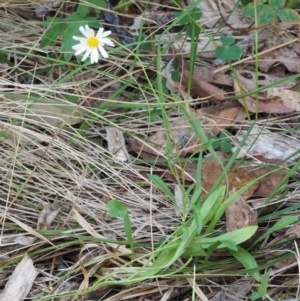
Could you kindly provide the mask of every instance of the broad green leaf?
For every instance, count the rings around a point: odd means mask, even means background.
[[[54,25],[49,28],[48,29],[44,34],[41,40],[40,47],[43,48],[46,46],[51,44],[55,44],[57,39],[60,34],[60,33],[64,31],[66,27],[66,24],[62,23],[55,23]]]
[[[180,11],[175,14],[175,18],[177,18],[177,24],[182,25],[189,23],[190,19],[189,20],[189,16],[194,20],[199,20],[202,16],[202,10],[197,7],[190,12],[190,14],[187,14],[185,10]]]
[[[203,222],[202,218],[201,213],[194,204],[193,206],[194,210],[194,216],[193,214],[195,226],[197,231],[198,236],[199,235],[203,227]]]
[[[199,20],[202,16],[202,12],[200,8],[197,7],[193,9],[191,13],[193,19],[195,20]]]
[[[91,27],[99,28],[99,21],[94,17],[82,17],[78,14],[76,13],[72,13],[67,19],[66,23],[67,23],[66,29],[63,33],[62,52],[64,53],[64,57],[66,61],[70,61],[71,58],[74,52],[75,51],[71,48],[76,44],[78,44],[78,41],[73,40],[73,36],[76,36],[83,37],[81,32],[79,31],[79,27],[82,26],[88,25]]]
[[[213,217],[217,208],[219,207],[223,200],[225,194],[226,188],[225,186],[220,186],[222,187],[219,187],[208,196],[204,201],[200,209],[201,217],[202,217],[203,225],[206,225]]]
[[[169,196],[171,200],[175,203],[175,199],[174,195],[170,190],[166,183],[157,175],[154,175],[148,174],[148,176],[153,183],[156,184],[157,187],[167,195]]]
[[[229,46],[233,44],[234,44],[235,40],[235,38],[234,37],[226,36],[222,36],[221,35],[220,40],[224,46]]]
[[[296,223],[294,222],[298,221],[298,217],[296,216],[283,216],[267,231],[261,236],[253,243],[253,246],[263,240],[272,233],[276,231],[280,230],[291,224]]]
[[[109,215],[114,218],[119,217],[124,218],[128,213],[127,207],[123,204],[121,203],[117,200],[110,200],[106,205],[106,206],[109,210]]]
[[[188,228],[185,227],[181,229],[183,232],[181,238],[176,238],[172,241],[163,246],[157,258],[151,266],[147,268],[146,272],[143,274],[144,280],[152,276],[156,275],[156,274],[172,265],[176,260],[178,260],[189,246],[193,244],[196,234],[196,230],[193,224]]]
[[[285,5],[286,0],[269,0],[268,3],[270,6],[277,10],[283,8]]]
[[[231,254],[244,266],[249,274],[257,281],[259,281],[260,276],[258,266],[255,260],[251,254],[245,250],[240,247],[236,247],[239,249],[236,251],[234,251],[230,249],[228,249]]]
[[[89,6],[88,5],[80,4],[77,6],[76,13],[82,17],[85,17],[87,14],[89,10]]]
[[[238,251],[237,245],[232,241],[227,241],[226,240],[222,241],[222,242],[227,249],[235,251]]]
[[[300,17],[298,13],[295,10],[287,8],[283,8],[283,9],[278,10],[278,16],[280,20],[285,22],[292,23],[296,23],[300,22]]]
[[[91,0],[87,1],[91,4],[92,4],[99,8],[107,8],[107,4],[106,4],[105,0]]]
[[[191,38],[197,38],[199,35],[201,31],[199,27],[198,25],[197,27],[197,25],[193,23],[189,23],[187,26],[186,31],[186,35]]]
[[[211,255],[219,246],[219,245],[223,244],[219,241],[216,242],[208,248],[207,253],[205,257],[204,262],[206,263]]]
[[[227,59],[229,55],[228,48],[223,46],[218,46],[215,50],[215,54],[217,58],[221,60],[225,60]]]
[[[224,141],[226,142],[222,142],[221,145],[221,151],[225,153],[227,153],[231,152],[232,148],[232,143],[229,141]]]
[[[198,256],[197,252],[199,249],[199,244],[203,249],[207,249],[214,244],[219,241],[222,243],[217,247],[219,248],[223,248],[227,247],[221,242],[226,241],[230,241],[235,244],[238,245],[243,242],[247,240],[253,236],[257,230],[257,226],[250,226],[245,228],[240,229],[213,237],[196,237],[193,242],[193,245],[189,247],[185,253],[184,252],[184,256]]]
[[[254,1],[252,0],[241,0],[242,4],[246,6],[248,4]]]
[[[178,20],[177,21],[176,23],[180,25],[183,25],[188,23],[189,19],[188,14],[183,10],[184,11],[180,11],[176,13],[174,17],[176,17],[174,18]]]
[[[275,21],[277,13],[276,12],[271,6],[267,5],[263,5],[262,9],[259,11],[258,18],[258,25],[261,26],[265,26],[271,24]]]
[[[242,49],[237,45],[233,45],[229,47],[228,52],[228,59],[232,60],[236,60],[240,59],[240,58],[242,55]]]
[[[243,10],[242,15],[245,17],[255,17],[255,8],[254,3],[251,3],[247,5]],[[256,10],[257,14],[262,10],[263,5],[261,4],[257,4],[256,6]]]

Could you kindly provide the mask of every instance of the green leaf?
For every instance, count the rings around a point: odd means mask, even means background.
[[[63,98],[70,102],[74,104],[78,104],[79,97],[75,95],[71,94],[73,95],[68,94],[65,94],[61,95],[62,97]]]
[[[188,15],[185,11],[185,10],[180,11],[175,14],[175,18],[177,18],[177,24],[182,25],[184,25],[188,23],[192,23],[190,21],[190,17],[194,20],[199,20],[202,16],[202,10],[197,7],[196,6]]]
[[[235,38],[228,36],[222,36],[221,35],[220,40],[224,46],[229,46],[233,44],[234,44],[235,40]]]
[[[252,4],[248,4],[243,10],[242,15],[245,17],[255,17],[255,8],[254,3],[250,3]],[[256,11],[257,13],[261,11],[263,6],[262,4],[257,4],[256,7]]]
[[[232,135],[229,131],[225,130],[220,133],[220,138],[222,139],[226,138],[225,139],[231,140],[228,138],[233,136]]]
[[[268,3],[270,6],[277,10],[283,8],[285,5],[286,0],[269,0]]]
[[[203,222],[202,217],[200,212],[195,205],[193,205],[194,213],[193,217],[194,217],[195,226],[197,231],[198,236],[202,230],[203,226]]]
[[[89,10],[89,6],[85,5],[80,3],[77,8],[76,11],[76,13],[82,17],[85,17],[87,14]]]
[[[199,27],[198,25],[197,27],[197,25],[193,23],[189,23],[187,26],[186,31],[186,35],[191,38],[197,38],[199,35],[201,31]]]
[[[283,216],[270,228],[261,236],[253,243],[253,247],[255,245],[266,238],[267,237],[274,232],[282,229],[289,225],[294,223],[299,220],[297,216]]]
[[[253,292],[250,296],[250,300],[254,300],[253,301],[261,298],[267,295],[267,289],[270,275],[271,271],[272,270],[269,270],[262,276],[260,280],[260,284],[257,292]]]
[[[227,59],[229,55],[228,48],[223,46],[218,46],[215,50],[215,55],[218,59],[222,60],[226,60]]]
[[[148,174],[148,176],[152,182],[156,184],[157,187],[167,195],[168,195],[171,200],[175,203],[175,199],[174,195],[170,190],[166,183],[157,175]]]
[[[292,23],[296,23],[300,22],[300,17],[298,13],[294,10],[289,8],[285,8],[278,10],[278,16],[280,20],[285,22]]]
[[[246,6],[248,4],[254,1],[252,0],[241,0],[242,4]]]
[[[258,266],[255,260],[250,253],[240,247],[236,247],[239,249],[236,251],[234,251],[230,249],[228,249],[231,254],[244,266],[249,274],[257,281],[259,281],[259,277],[260,278]]]
[[[124,216],[124,227],[127,239],[131,248],[132,254],[134,254],[134,245],[132,233],[132,228],[130,218],[128,213],[126,213]],[[127,207],[126,210],[127,211]]]
[[[178,70],[175,70],[171,71],[171,79],[176,82],[179,82],[180,80],[180,75]]]
[[[227,249],[235,251],[238,251],[237,245],[232,241],[227,241],[225,240],[221,242],[223,243],[223,244]]]
[[[106,4],[105,0],[90,0],[88,1],[91,5],[92,4],[96,7],[103,8],[107,8],[107,4]],[[95,11],[98,15],[100,11],[99,9],[95,9]]]
[[[275,9],[268,5],[263,5],[263,6],[259,13],[258,18],[258,26],[266,26],[273,23],[275,21],[276,17],[277,14]]]
[[[114,218],[119,217],[123,218],[128,214],[127,207],[123,204],[121,203],[117,200],[110,200],[106,205],[106,206],[109,210],[109,215]]]
[[[232,143],[230,141],[226,141],[222,143],[221,144],[221,151],[225,153],[227,153],[231,152],[232,148]]]
[[[236,60],[240,59],[240,58],[242,55],[242,49],[237,45],[233,45],[229,47],[228,52],[229,52],[228,59],[232,60]]]
[[[48,45],[53,44],[55,44],[57,39],[60,34],[60,33],[64,31],[67,25],[61,22],[57,22],[59,23],[56,23],[52,26],[45,32],[42,38],[40,43],[40,47],[43,48]]]
[[[193,243],[186,251],[183,256],[197,256],[200,245],[202,249],[207,249],[214,244],[219,241],[222,243],[218,246],[218,250],[219,248],[223,248],[227,247],[221,242],[226,241],[230,241],[235,244],[238,245],[243,242],[247,240],[253,236],[257,230],[258,226],[251,226],[240,229],[234,230],[235,231],[225,233],[218,236],[210,237],[198,237],[194,238]]]
[[[192,18],[195,20],[199,20],[202,16],[202,12],[200,8],[196,7],[191,11]]]
[[[72,48],[72,46],[73,46],[79,42],[73,39],[73,36],[77,36],[81,37],[82,35],[80,31],[79,32],[79,27],[82,26],[88,25],[91,27],[99,28],[99,21],[94,17],[82,17],[74,11],[67,19],[66,22],[66,28],[64,32],[63,33],[62,52],[64,53],[64,58],[66,61],[70,61],[71,57],[72,57],[74,52]],[[79,56],[80,59],[83,56]]]
[[[189,19],[188,14],[183,10],[184,11],[180,11],[176,13],[175,12],[175,17],[177,20],[177,24],[182,25],[186,24],[187,22],[188,24]]]
[[[203,225],[205,225],[212,219],[217,208],[219,207],[223,200],[225,194],[226,188],[225,186],[220,186],[222,187],[219,187],[208,196],[204,201],[200,209],[201,216],[203,221]]]

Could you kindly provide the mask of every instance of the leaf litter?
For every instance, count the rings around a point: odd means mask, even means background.
[[[137,267],[150,267],[156,261],[153,255],[148,261],[137,254],[147,254],[180,225],[187,197],[183,194],[182,183],[186,187],[197,182],[199,166],[195,158],[202,151],[201,181],[203,189],[199,196],[203,201],[222,174],[221,184],[226,186],[226,197],[254,182],[251,186],[229,204],[225,211],[226,230],[230,232],[250,226],[260,226],[258,233],[266,233],[260,221],[260,209],[251,206],[258,197],[263,207],[269,207],[265,200],[271,195],[277,203],[267,221],[273,224],[283,208],[294,206],[298,191],[291,185],[285,197],[282,189],[289,186],[290,170],[298,161],[298,92],[294,88],[300,83],[297,78],[256,93],[256,90],[280,80],[285,76],[298,73],[299,43],[295,34],[299,27],[290,27],[277,23],[258,30],[259,44],[258,63],[259,73],[254,72],[253,56],[255,37],[253,32],[242,31],[249,26],[249,18],[242,18],[235,1],[223,1],[221,6],[212,1],[202,0],[198,6],[206,13],[200,24],[211,31],[221,16],[228,18],[223,35],[234,35],[246,58],[235,63],[235,74],[228,70],[227,62],[216,59],[214,50],[221,45],[218,35],[213,44],[203,33],[197,46],[200,54],[191,76],[188,58],[192,45],[183,33],[171,46],[177,51],[172,60],[162,62],[166,67],[163,72],[168,90],[175,93],[196,117],[208,141],[202,141],[189,119],[173,106],[167,111],[169,123],[166,129],[159,112],[152,121],[146,117],[153,113],[150,108],[155,98],[141,84],[146,79],[142,76],[121,95],[117,93],[127,82],[119,79],[119,83],[104,75],[108,67],[122,77],[126,65],[133,62],[111,57],[121,64],[122,73],[112,64],[98,65],[100,71],[83,72],[64,82],[58,94],[52,92],[53,85],[61,76],[61,70],[54,71],[51,78],[47,74],[37,75],[36,82],[31,81],[31,87],[47,90],[47,96],[27,105],[31,92],[21,75],[16,82],[5,67],[0,75],[5,79],[1,98],[2,160],[4,175],[1,206],[3,222],[3,265],[15,259],[22,244],[25,253],[45,248],[45,244],[56,245],[56,254],[31,255],[35,268],[49,270],[49,281],[56,279],[53,263],[60,270],[73,272],[74,280],[65,287],[56,286],[53,290],[31,279],[24,294],[28,295],[32,284],[31,294],[49,295],[87,288],[95,284],[94,274],[117,284],[129,275],[135,275]],[[194,283],[187,279],[175,280],[167,278],[156,281],[139,282],[120,291],[113,288],[97,288],[98,297],[110,294],[112,300],[128,299],[132,296],[155,297],[161,299],[190,297],[194,291],[200,299],[228,298],[222,294],[223,283],[219,278],[221,288],[211,290],[192,289]],[[108,216],[107,202],[117,200],[126,206],[132,222],[134,242],[140,243],[132,265],[129,245],[124,246],[115,242],[126,241],[128,237],[122,220]],[[258,247],[267,249],[276,243],[281,244],[282,250],[275,255],[279,258],[285,248],[295,249],[293,245],[284,241],[298,239],[297,223],[279,234],[275,231]],[[231,132],[232,152],[220,155],[221,147],[215,147],[223,164],[208,155],[208,149],[219,140],[225,129]],[[175,190],[177,205],[172,203],[162,188],[150,181],[148,174],[157,175]],[[239,281],[228,277],[231,293],[241,299],[248,295],[251,289],[244,291],[232,289]],[[85,102],[76,104],[58,100],[57,95],[73,94]],[[151,14],[164,14],[159,2],[144,8]],[[273,266],[277,269],[288,268],[286,264],[296,265],[294,256],[289,263],[278,260]],[[176,59],[179,63],[179,81],[171,79]],[[143,21],[163,27],[162,18],[148,18]],[[224,177],[224,170],[238,149],[237,159]],[[162,48],[175,34],[169,33],[161,36]],[[40,13],[45,16],[50,8],[59,9],[56,1]],[[34,49],[37,35],[28,38],[26,42]],[[16,57],[20,68],[27,72],[20,57]],[[188,95],[188,78],[192,78],[191,94]],[[170,93],[167,101],[171,104],[176,102]],[[136,110],[127,105],[133,99]],[[279,289],[271,292],[276,296],[283,291]],[[25,42],[20,34],[17,38],[20,44]],[[80,235],[78,241],[72,239],[74,233]],[[174,262],[174,266],[182,265],[182,259]],[[83,299],[93,298],[87,291]],[[292,180],[297,183],[297,168]],[[18,233],[18,238],[4,240]],[[46,47],[44,51],[60,51]],[[6,293],[2,279],[2,295]],[[27,55],[25,61],[32,63],[31,58]],[[26,13],[26,18],[31,19],[35,17]],[[83,255],[87,249],[92,256]],[[249,112],[254,125],[247,118]],[[44,65],[42,58],[36,64]],[[211,284],[207,276],[206,287]],[[253,279],[245,282],[251,286]],[[149,74],[156,68],[151,66]],[[89,264],[94,267],[87,271]],[[143,92],[134,94],[132,90]],[[225,258],[228,254],[219,253]],[[19,265],[10,264],[16,269]],[[20,10],[11,12],[20,14]],[[249,92],[249,96],[240,96]],[[9,249],[12,243],[15,249]],[[253,238],[246,243],[253,243]]]

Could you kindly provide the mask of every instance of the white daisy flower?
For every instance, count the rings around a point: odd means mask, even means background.
[[[85,36],[82,37],[73,36],[73,39],[78,41],[81,43],[71,47],[76,51],[74,55],[78,55],[85,52],[84,57],[83,55],[82,61],[85,61],[90,55],[91,59],[91,64],[98,62],[99,58],[99,51],[104,58],[108,58],[108,54],[105,50],[103,46],[106,45],[113,47],[115,46],[111,39],[105,37],[110,35],[112,31],[106,31],[102,28],[100,28],[96,36],[94,30],[87,25],[85,27],[81,26],[79,28],[80,32]]]

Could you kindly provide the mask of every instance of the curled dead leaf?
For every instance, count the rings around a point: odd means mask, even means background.
[[[228,232],[243,228],[250,226],[256,226],[258,225],[257,214],[252,208],[245,200],[241,195],[235,202],[229,205],[226,209],[225,215],[226,217],[226,228]]]

